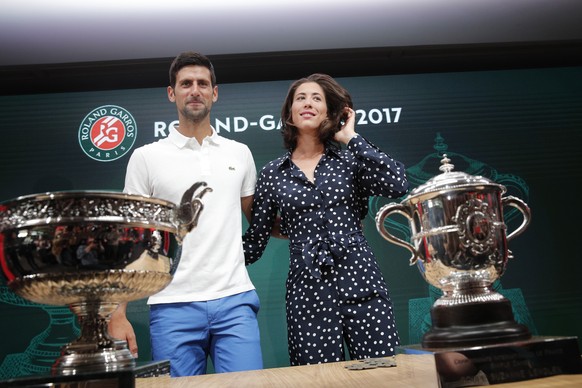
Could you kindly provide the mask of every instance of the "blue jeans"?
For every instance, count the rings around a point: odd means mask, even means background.
[[[207,367],[207,359],[210,355],[216,373],[261,369],[263,365],[257,316],[260,304],[256,290],[246,292],[214,300],[197,302],[150,305],[150,326],[153,360],[170,360],[171,377],[205,374]]]

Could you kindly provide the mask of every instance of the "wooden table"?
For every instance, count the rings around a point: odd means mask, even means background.
[[[136,388],[162,388],[197,387],[274,388],[296,387],[307,388],[338,388],[342,387],[367,388],[385,387],[394,388],[402,387],[413,388],[424,388],[439,387],[436,372],[433,366],[431,357],[423,358],[415,355],[414,367],[397,359],[397,367],[384,367],[372,369],[354,370],[345,367],[357,361],[352,361],[292,367],[274,368],[252,371],[227,373],[175,378],[171,378],[167,376],[136,379]],[[560,375],[531,380],[494,385],[498,387],[582,387],[582,374],[575,375]]]

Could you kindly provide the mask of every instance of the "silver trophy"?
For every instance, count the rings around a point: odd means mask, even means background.
[[[179,260],[181,241],[197,224],[203,205],[201,198],[212,189],[203,182],[198,182],[185,192],[180,205],[155,198],[114,192],[92,191],[68,192],[56,192],[23,196],[0,204],[0,267],[9,287],[18,295],[32,302],[48,305],[67,305],[77,317],[81,328],[80,337],[62,348],[61,355],[53,364],[52,371],[54,375],[73,375],[83,372],[106,372],[133,368],[136,364],[125,342],[111,338],[107,331],[110,316],[120,303],[141,299],[158,292],[168,285]]]
[[[422,346],[428,348],[481,345],[530,339],[531,335],[527,327],[515,322],[510,301],[492,288],[494,282],[503,275],[511,255],[506,243],[523,232],[530,222],[531,216],[529,207],[521,200],[512,196],[503,197],[506,187],[481,176],[474,176],[461,172],[453,172],[453,166],[444,154],[440,168],[442,173],[416,188],[400,203],[391,203],[381,207],[376,216],[376,226],[381,235],[388,241],[407,249],[412,253],[409,264],[416,265],[426,281],[444,292],[431,308],[432,328],[423,336]],[[407,219],[411,232],[411,242],[397,237],[386,229],[385,220],[395,214],[400,214]],[[503,214],[505,206],[516,208],[523,216],[523,222],[512,232],[508,234]]]

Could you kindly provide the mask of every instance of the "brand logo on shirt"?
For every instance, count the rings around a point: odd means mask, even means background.
[[[119,106],[113,105],[105,105],[96,108],[89,113],[83,120],[79,128],[78,135],[80,145],[85,154],[91,158],[100,162],[107,162],[115,160],[121,157],[131,150],[137,135],[137,126],[135,120],[129,111]]]

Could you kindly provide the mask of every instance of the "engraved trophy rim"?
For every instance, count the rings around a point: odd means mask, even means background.
[[[95,190],[73,190],[69,191],[59,191],[47,192],[25,195],[0,202],[0,212],[9,213],[0,220],[0,231],[8,229],[18,229],[53,224],[73,224],[81,222],[102,222],[121,223],[125,225],[136,224],[147,227],[153,227],[167,231],[175,231],[177,223],[171,212],[178,206],[172,202],[153,197],[115,191]],[[57,204],[72,200],[87,201],[102,200],[101,206],[87,214],[79,214],[78,209],[72,208],[65,209],[68,213],[63,214],[63,209]],[[141,203],[159,206],[167,210],[162,214],[141,214],[130,207],[125,207],[112,208],[116,201],[122,201],[135,204]],[[31,206],[45,202],[44,212],[55,213],[48,216],[40,216],[24,206]]]

